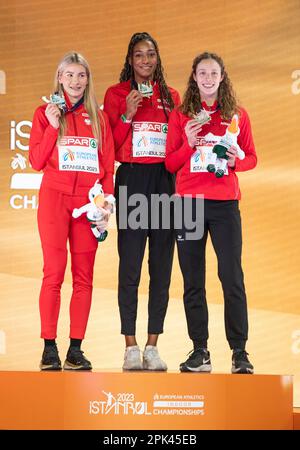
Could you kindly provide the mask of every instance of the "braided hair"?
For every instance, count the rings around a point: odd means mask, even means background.
[[[223,78],[220,84],[218,92],[218,103],[222,117],[226,120],[231,120],[232,116],[239,110],[235,93],[233,89],[232,84],[225,68],[223,60],[215,53],[205,52],[196,57],[193,62],[191,75],[190,75],[186,91],[183,97],[183,102],[179,109],[183,112],[182,113],[191,117],[199,112],[201,108],[201,97],[197,83],[194,78],[198,64],[203,60],[211,59],[216,61],[220,67]]]
[[[175,106],[170,92],[166,83],[164,76],[164,70],[162,66],[157,42],[155,40],[151,35],[146,32],[140,32],[132,35],[128,47],[127,55],[126,56],[124,66],[121,72],[119,80],[121,82],[131,80],[131,89],[137,89],[137,84],[134,78],[134,71],[132,66],[129,61],[133,56],[133,51],[136,44],[142,41],[150,41],[154,46],[157,56],[157,65],[152,79],[158,83],[158,85],[161,99],[164,112],[168,121],[168,114],[165,108],[165,101],[169,104],[171,111]]]

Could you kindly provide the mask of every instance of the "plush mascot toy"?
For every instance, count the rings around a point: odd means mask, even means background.
[[[239,146],[237,143],[237,138],[239,133],[238,120],[238,116],[236,113],[233,117],[231,122],[227,128],[225,135],[221,137],[219,143],[214,146],[212,151],[213,153],[212,157],[212,161],[207,167],[208,172],[215,173],[215,175],[218,179],[224,175],[227,163],[228,157],[226,154],[227,150],[232,146],[235,146],[237,149],[237,157],[241,160],[245,158],[245,154],[243,150]]]
[[[84,205],[80,208],[76,208],[73,210],[72,217],[76,218],[80,217],[83,213],[86,213],[87,219],[91,222],[100,221],[104,221],[104,225],[99,229],[96,224],[91,223],[91,229],[98,242],[101,242],[105,240],[108,234],[106,229],[108,225],[108,220],[104,218],[107,216],[107,205],[111,205],[111,212],[113,212],[113,208],[115,203],[115,199],[113,195],[104,196],[104,193],[101,185],[97,179],[94,185],[89,191],[89,197],[90,203]]]

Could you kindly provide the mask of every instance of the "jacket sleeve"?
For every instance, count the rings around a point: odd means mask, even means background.
[[[195,149],[190,147],[184,132],[180,119],[180,114],[177,110],[173,110],[170,115],[168,126],[168,130],[166,148],[166,153],[165,164],[166,168],[169,172],[174,173],[178,171],[186,162],[192,155],[195,151]]]
[[[128,135],[131,131],[131,123],[124,123],[121,119],[121,114],[125,114],[126,111],[120,111],[120,98],[115,94],[113,86],[107,90],[105,95],[104,102],[104,111],[107,113],[111,127],[115,144],[116,152],[120,148],[125,141]]]
[[[39,171],[44,169],[56,145],[59,130],[51,126],[48,121],[45,115],[43,107],[39,107],[35,112],[33,119],[31,133],[30,132],[29,151],[29,160],[32,166],[35,170]]]
[[[249,117],[246,111],[242,108],[242,112],[239,125],[240,131],[237,141],[240,147],[245,153],[245,159],[241,160],[237,158],[235,162],[235,166],[234,171],[245,171],[253,169],[257,163],[257,157],[254,144]]]
[[[104,171],[104,175],[101,181],[102,186],[105,194],[114,194],[114,185],[113,181],[114,169],[115,154],[114,147],[114,142],[112,132],[108,118],[106,112],[102,113],[103,117],[104,125],[102,129],[102,137],[101,160]]]

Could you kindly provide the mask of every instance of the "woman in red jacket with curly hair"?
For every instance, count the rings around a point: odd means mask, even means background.
[[[218,274],[222,284],[225,306],[225,322],[226,336],[232,351],[232,373],[253,373],[253,367],[248,359],[245,347],[248,336],[248,323],[246,297],[241,264],[242,238],[239,205],[240,193],[237,172],[253,169],[257,161],[248,114],[237,102],[233,89],[222,59],[217,54],[205,52],[195,57],[182,105],[170,115],[165,164],[168,170],[176,174],[176,193],[186,202],[185,196],[192,197],[192,207],[193,221],[197,219],[197,207],[204,204],[204,215],[201,219],[203,227],[203,236],[195,240],[189,239],[185,219],[181,229],[177,230],[177,242],[180,265],[184,280],[184,303],[189,335],[195,346],[188,359],[180,365],[180,371],[211,372],[210,354],[207,349],[208,331],[208,315],[205,286],[205,249],[209,233],[218,261]],[[234,121],[239,122],[235,133],[231,133]],[[221,165],[222,170],[215,170],[217,163]]]

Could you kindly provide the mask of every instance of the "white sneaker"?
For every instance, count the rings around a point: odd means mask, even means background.
[[[138,345],[134,345],[136,346],[132,346],[126,347],[124,358],[123,370],[142,370],[143,368],[142,362],[141,359],[141,353]]]
[[[165,371],[167,370],[167,366],[166,364],[160,357],[156,346],[148,345],[145,348],[143,355],[143,369],[145,370],[160,371]]]

